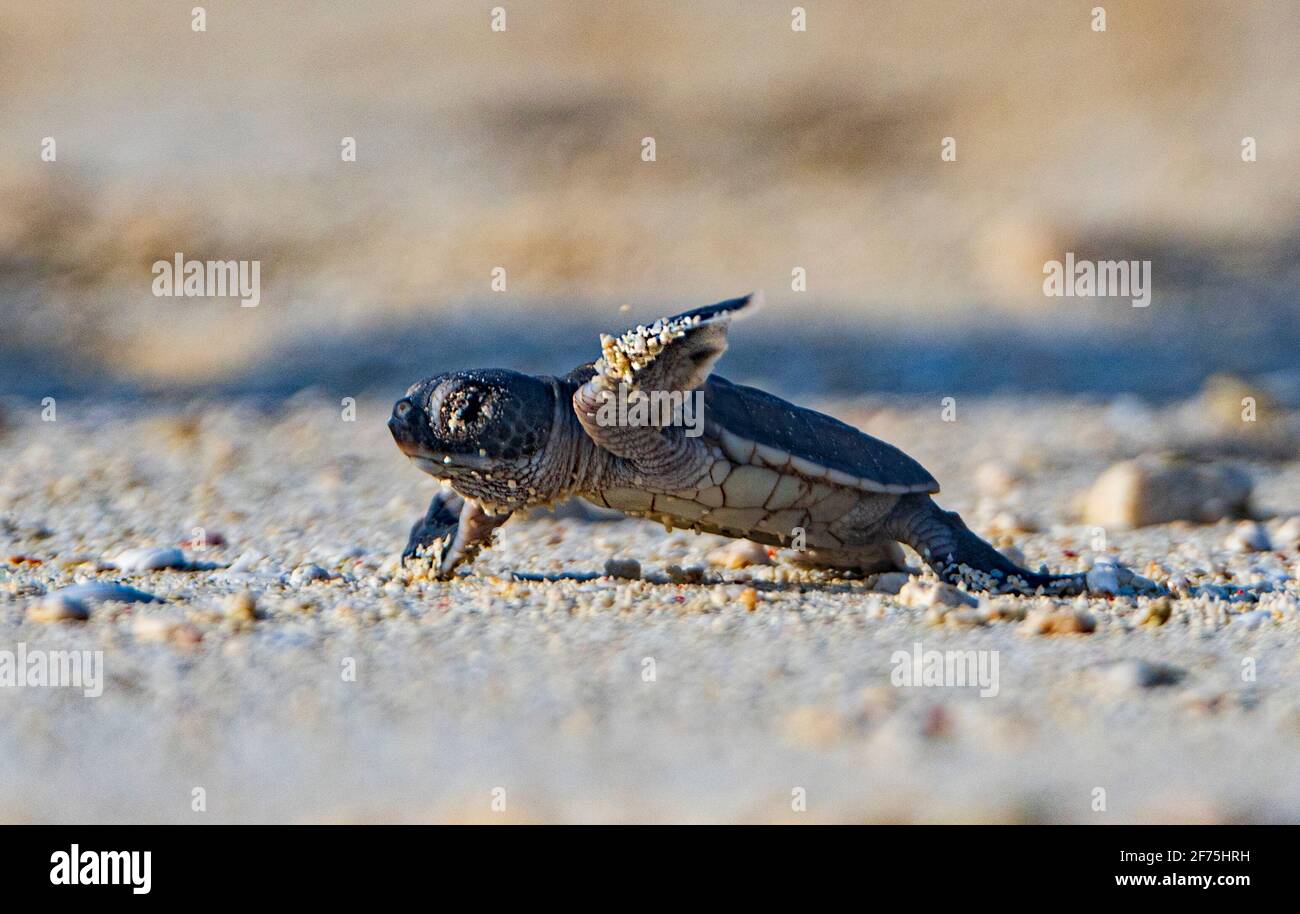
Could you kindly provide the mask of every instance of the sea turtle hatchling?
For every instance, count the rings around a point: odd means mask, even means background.
[[[664,524],[797,549],[800,563],[871,573],[905,567],[900,542],[912,547],[945,580],[979,590],[1064,593],[1085,590],[1085,576],[1034,573],[1016,566],[930,498],[940,487],[928,471],[902,451],[830,417],[710,373],[725,350],[730,319],[755,301],[747,296],[693,310],[602,340],[602,357],[561,377],[531,376],[504,369],[476,369],[437,375],[413,385],[395,405],[388,425],[400,450],[424,472],[448,482],[413,528],[403,558],[427,553],[438,576],[449,577],[491,540],[494,531],[516,511],[576,496],[628,515],[654,519]],[[601,409],[613,397],[651,397],[655,391],[683,394],[703,389],[703,421],[690,428],[663,412],[632,422],[633,410]]]

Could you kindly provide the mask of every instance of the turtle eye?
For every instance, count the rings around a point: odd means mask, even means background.
[[[461,431],[477,427],[485,417],[490,417],[491,410],[487,407],[488,395],[486,391],[476,387],[464,387],[455,391],[448,397],[444,407],[447,427],[453,431]]]
[[[483,396],[477,389],[471,389],[464,394],[454,411],[456,417],[462,424],[473,425],[481,412]]]

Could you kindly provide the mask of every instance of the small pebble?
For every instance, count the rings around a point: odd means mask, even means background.
[[[736,570],[753,565],[771,565],[772,561],[765,547],[752,541],[741,539],[709,552],[706,558],[712,564],[732,570]]]
[[[604,567],[604,575],[611,577],[635,580],[641,578],[642,574],[640,563],[634,559],[617,559],[611,558],[606,561]]]
[[[898,594],[900,603],[907,606],[921,608],[978,606],[978,599],[950,584],[943,582],[928,582],[920,580],[912,580],[902,587]]]
[[[88,620],[91,612],[82,601],[63,594],[55,593],[28,607],[27,616],[31,621],[45,623]]]
[[[1161,596],[1147,603],[1140,612],[1137,619],[1138,624],[1157,627],[1165,624],[1171,616],[1172,610],[1172,602],[1168,596]]]
[[[139,602],[148,603],[165,601],[161,598],[149,593],[124,585],[112,582],[92,581],[63,588],[55,593],[76,600],[88,602],[121,602],[130,603]]]
[[[684,567],[674,564],[666,567],[665,571],[670,581],[676,584],[698,584],[703,582],[705,574],[704,569],[698,566],[688,566]]]
[[[873,591],[896,595],[910,582],[911,576],[903,572],[885,572],[877,575],[873,585]]]
[[[1085,523],[1120,529],[1138,527],[1182,520],[1207,523],[1248,514],[1252,483],[1251,478],[1239,469],[1225,465],[1197,465],[1154,456],[1148,456],[1111,465],[1096,481],[1084,497],[1083,518]]]
[[[1021,627],[1022,632],[1033,635],[1088,634],[1096,630],[1096,619],[1087,611],[1075,609],[1039,609],[1028,613]]]
[[[1129,692],[1176,684],[1186,676],[1185,671],[1170,665],[1133,658],[1128,658],[1104,663],[1091,668],[1091,672],[1105,686],[1118,692]]]
[[[741,604],[747,612],[754,612],[757,606],[758,600],[758,596],[755,588],[746,588],[740,592],[739,600]]]
[[[1089,569],[1086,578],[1089,590],[1094,593],[1125,594],[1161,592],[1160,586],[1150,579],[1134,573],[1131,568],[1124,567],[1108,555],[1104,555]]]
[[[257,552],[249,550],[241,554],[229,568],[228,572],[234,574],[241,574],[251,572],[254,566],[262,560],[263,556]]]
[[[332,577],[327,570],[316,564],[306,564],[295,569],[290,576],[290,585],[299,586],[315,581],[328,580]]]
[[[1272,546],[1268,533],[1262,524],[1254,521],[1243,521],[1235,527],[1224,543],[1225,548],[1234,553],[1263,552],[1272,550]]]
[[[125,550],[113,560],[113,565],[123,572],[132,573],[169,569],[183,569],[188,567],[189,563],[183,551],[176,548],[159,548],[140,547]]]
[[[240,625],[254,623],[258,617],[255,596],[250,591],[242,591],[228,598],[225,604],[225,615],[231,621]]]
[[[1089,592],[1102,593],[1117,595],[1121,593],[1126,571],[1111,557],[1102,557],[1097,559],[1093,566],[1086,574],[1086,582]],[[1133,577],[1129,571],[1128,578]]]

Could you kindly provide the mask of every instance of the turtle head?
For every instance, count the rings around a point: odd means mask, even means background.
[[[414,384],[394,406],[388,425],[399,449],[426,472],[440,478],[452,479],[503,470],[530,460],[545,446],[551,430],[555,404],[552,386],[543,379],[508,370],[488,369],[462,371],[438,375]]]

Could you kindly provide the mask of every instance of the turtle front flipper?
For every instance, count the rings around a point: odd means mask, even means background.
[[[492,536],[496,529],[509,518],[509,514],[490,515],[476,502],[449,490],[442,490],[435,494],[424,516],[413,526],[401,559],[403,565],[410,559],[426,554],[433,564],[436,578],[449,579],[459,565],[474,558],[481,549],[490,544]]]
[[[1076,594],[1086,591],[1086,577],[1082,574],[1038,574],[1019,567],[970,530],[957,513],[943,510],[926,494],[912,494],[901,498],[889,518],[885,529],[891,536],[913,548],[945,581],[955,584],[962,583],[973,589],[1000,592],[1033,593],[1039,590],[1049,594]]]
[[[638,469],[665,484],[678,479],[693,481],[691,473],[700,469],[705,450],[699,438],[703,425],[701,386],[727,347],[727,331],[733,315],[756,306],[760,296],[752,295],[722,302],[634,328],[618,336],[601,336],[602,357],[594,363],[594,375],[573,394],[573,407],[584,430],[598,446],[633,462]]]
[[[648,326],[640,325],[617,337],[601,334],[602,358],[595,363],[595,372],[613,385],[621,383],[634,390],[655,391],[691,391],[703,384],[714,365],[727,348],[727,333],[731,319],[739,313],[755,310],[762,297],[756,293],[685,312],[671,318],[661,318]]]

